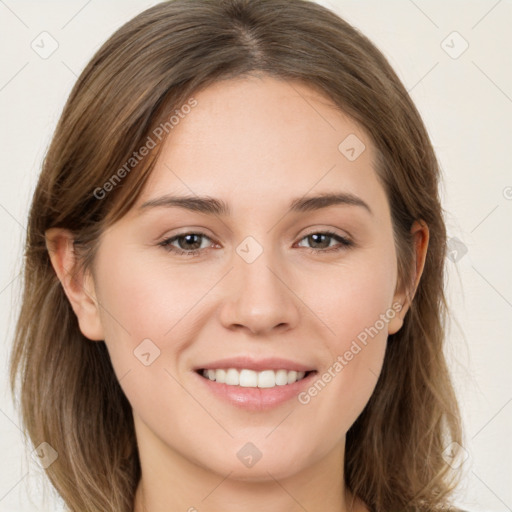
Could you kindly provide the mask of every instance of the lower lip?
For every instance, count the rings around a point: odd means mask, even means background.
[[[309,386],[317,372],[313,371],[299,381],[289,384],[278,386],[271,388],[261,388],[234,386],[216,382],[204,377],[198,373],[194,372],[199,380],[213,393],[222,399],[237,407],[247,410],[256,411],[261,411],[270,409],[276,407],[297,396],[305,387]]]

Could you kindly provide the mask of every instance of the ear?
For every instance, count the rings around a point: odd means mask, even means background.
[[[74,239],[72,233],[68,230],[60,228],[51,228],[45,232],[46,244],[53,267],[77,318],[82,334],[90,340],[99,341],[104,339],[103,330],[100,320],[99,305],[96,297],[93,279],[91,274],[79,269],[74,246]]]
[[[401,308],[391,320],[388,325],[388,334],[395,334],[402,327],[405,316],[412,302],[424,268],[428,246],[429,238],[429,230],[427,224],[422,220],[416,220],[411,227],[411,233],[413,236],[415,263],[415,273],[414,280],[411,287],[400,292],[395,293],[393,300],[393,304],[400,304]]]

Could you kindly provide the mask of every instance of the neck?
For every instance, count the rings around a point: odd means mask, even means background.
[[[234,505],[232,509],[222,504],[222,510],[243,510],[252,511],[258,509],[264,505],[266,510],[284,512],[291,512],[308,510],[310,512],[322,511],[349,512],[369,512],[369,510],[361,500],[353,496],[347,488],[344,489],[342,504],[329,507],[323,500],[312,506],[310,505],[305,506],[293,497],[283,486],[281,489],[283,494],[288,494],[289,498],[287,504],[283,504],[284,508],[280,508],[276,501],[282,502],[272,492],[268,493],[262,489],[253,489],[250,495],[255,497],[249,497],[250,506],[247,508],[241,508],[236,500],[231,497],[230,502]],[[138,485],[135,497],[134,512],[155,512],[172,509],[174,510],[174,506],[158,504],[148,505],[145,489],[146,483],[142,478]],[[202,508],[199,509],[194,506],[190,506],[181,510],[189,512],[209,511],[218,510],[220,499],[212,500],[211,506],[205,506],[204,502],[208,495],[200,499],[195,501],[196,505]],[[257,496],[266,496],[262,503],[258,502]],[[296,502],[296,506],[293,506],[292,500]],[[280,485],[277,481],[275,485]],[[273,504],[269,508],[269,503]]]
[[[299,471],[294,473],[289,471],[284,475],[273,475],[271,471],[260,471],[260,475],[249,481],[230,477],[231,470],[223,474],[217,473],[183,456],[158,440],[151,439],[146,434],[139,443],[142,477],[136,491],[134,512],[166,512],[170,510],[180,510],[190,512],[214,512],[220,510],[227,512],[251,512],[262,509],[268,512],[364,512],[368,510],[360,500],[354,498],[344,484],[343,474],[344,438],[337,449]]]

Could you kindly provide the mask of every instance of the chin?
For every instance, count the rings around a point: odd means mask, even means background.
[[[244,482],[266,482],[274,478],[278,480],[285,479],[295,474],[307,465],[307,461],[302,461],[300,454],[288,453],[284,455],[277,450],[271,451],[267,449],[270,453],[265,456],[265,450],[262,449],[261,458],[251,460],[245,457],[244,451],[239,456],[236,452],[227,461],[226,452],[219,454],[219,459],[216,460],[217,464],[212,465],[212,459],[208,459],[208,464],[202,464],[205,469],[215,472],[223,476],[229,475],[229,479]]]

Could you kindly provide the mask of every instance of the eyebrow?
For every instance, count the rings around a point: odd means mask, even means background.
[[[209,196],[180,196],[164,195],[164,196],[149,200],[144,203],[140,206],[140,210],[159,207],[177,207],[202,213],[223,216],[230,216],[230,207],[226,202]],[[357,206],[366,210],[372,215],[374,214],[368,204],[359,197],[351,193],[345,192],[340,193],[326,193],[313,196],[306,196],[294,199],[290,202],[289,209],[293,212],[300,213],[313,211],[329,207],[335,205],[342,205]]]

